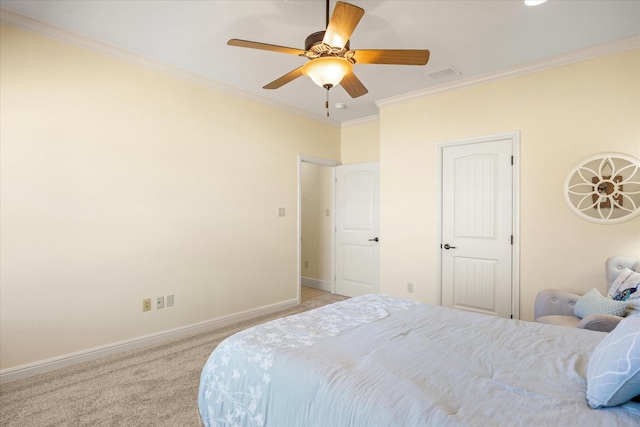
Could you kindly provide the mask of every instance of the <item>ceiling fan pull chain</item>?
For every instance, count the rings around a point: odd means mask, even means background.
[[[326,91],[326,96],[325,107],[327,111],[327,117],[331,116],[330,115],[329,110],[329,88],[327,88]]]

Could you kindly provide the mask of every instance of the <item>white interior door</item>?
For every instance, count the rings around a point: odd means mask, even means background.
[[[339,166],[335,168],[336,174],[336,235],[335,239],[336,245],[336,270],[335,293],[348,296],[356,296],[379,291],[379,163],[374,163]]]
[[[441,287],[442,305],[487,313],[504,317],[513,316],[512,305],[513,194],[513,140],[509,138],[500,139],[447,146],[442,148]]]

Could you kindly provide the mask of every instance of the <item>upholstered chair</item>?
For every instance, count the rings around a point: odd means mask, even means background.
[[[534,308],[534,318],[536,322],[607,332],[613,330],[623,317],[607,314],[590,314],[581,319],[574,314],[574,306],[581,296],[570,292],[556,289],[546,289],[539,292],[536,298]],[[640,259],[636,258],[620,256],[614,256],[605,261],[606,288],[599,290],[605,295],[622,270],[627,268],[636,272],[640,271]],[[627,310],[626,315],[631,311]]]

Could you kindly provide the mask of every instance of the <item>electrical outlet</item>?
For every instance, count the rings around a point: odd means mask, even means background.
[[[413,290],[414,284],[410,282],[408,283],[407,284],[407,292],[409,293],[413,293]]]
[[[174,304],[174,295],[172,294],[166,296],[166,306],[169,307],[173,306]]]
[[[304,262],[304,267],[307,268],[309,268],[309,262],[307,261]]]
[[[157,309],[161,309],[164,308],[165,304],[164,296],[160,296],[162,297],[157,297]]]
[[[151,309],[151,299],[149,298],[145,299],[143,299],[142,310],[143,312],[152,310]]]

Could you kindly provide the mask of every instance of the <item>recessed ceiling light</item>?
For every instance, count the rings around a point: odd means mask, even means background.
[[[524,0],[525,5],[530,6],[536,6],[546,2],[548,0]]]
[[[343,109],[347,108],[346,105],[347,104],[341,103],[336,103],[335,106],[336,109]]]

